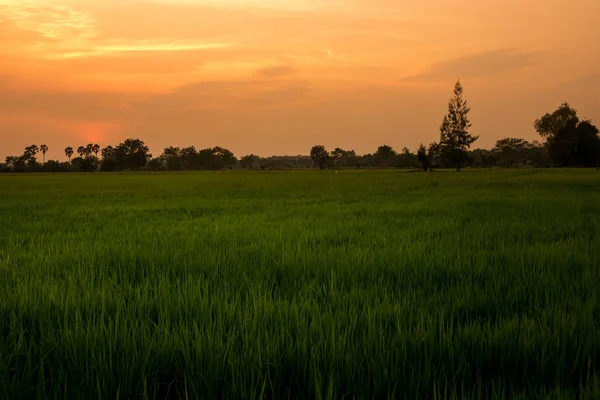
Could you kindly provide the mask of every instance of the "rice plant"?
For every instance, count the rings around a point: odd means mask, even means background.
[[[8,399],[128,399],[221,399],[325,399],[600,398],[600,174],[592,170],[542,170],[526,169],[407,174],[401,171],[291,171],[202,173],[21,175],[0,177],[0,397]]]

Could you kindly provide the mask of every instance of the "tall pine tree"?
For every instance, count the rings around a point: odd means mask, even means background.
[[[449,102],[448,109],[448,113],[444,118],[440,128],[440,156],[444,164],[454,167],[459,172],[467,160],[467,151],[472,143],[480,137],[471,135],[468,131],[471,126],[468,116],[470,109],[462,96],[463,92],[462,86],[459,79],[455,85],[453,98]]]

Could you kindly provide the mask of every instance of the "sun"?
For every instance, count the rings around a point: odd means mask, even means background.
[[[87,143],[101,143],[108,139],[120,126],[119,124],[107,122],[81,122],[70,124],[66,128],[76,137]]]

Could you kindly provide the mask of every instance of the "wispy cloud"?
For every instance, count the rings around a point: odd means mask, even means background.
[[[10,20],[20,29],[24,31],[33,31],[48,39],[55,40],[63,40],[90,39],[97,36],[98,32],[96,28],[94,19],[86,13],[64,4],[47,4],[30,1],[25,1],[21,2],[9,3],[0,4],[0,15],[2,15],[2,20]]]
[[[401,79],[401,81],[408,82],[424,82],[441,81],[449,79],[456,79],[462,77],[484,77],[527,68],[538,64],[543,53],[538,51],[532,51],[524,52],[508,49],[498,49],[500,50],[489,51],[462,57],[433,64],[426,68],[422,73]]]
[[[202,50],[222,49],[234,47],[236,43],[214,42],[200,42],[198,43],[174,41],[172,42],[145,42],[110,45],[98,45],[92,46],[88,49],[79,51],[70,51],[47,55],[47,59],[64,59],[90,57],[118,53],[132,53],[155,52],[197,51]]]
[[[290,75],[296,70],[289,66],[271,66],[269,67],[264,67],[257,70],[257,75],[269,78],[275,78]]]

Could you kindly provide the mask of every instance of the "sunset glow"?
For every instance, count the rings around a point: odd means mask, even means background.
[[[535,0],[523,1],[459,0],[424,0],[419,2],[399,0],[109,0],[0,0],[0,157],[21,153],[25,145],[45,143],[49,146],[48,158],[64,159],[63,148],[95,141],[102,145],[115,144],[128,137],[141,137],[157,156],[165,146],[228,147],[238,156],[251,152],[262,155],[307,153],[314,144],[355,149],[359,153],[372,152],[381,144],[412,148],[439,138],[439,127],[456,78],[460,78],[472,110],[473,133],[480,135],[479,147],[490,147],[498,138],[512,136],[535,139],[532,122],[566,100],[579,110],[580,115],[600,122],[599,27],[595,20],[600,8],[598,0]]]

